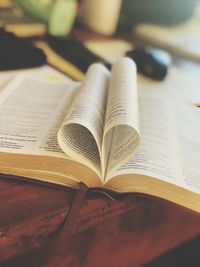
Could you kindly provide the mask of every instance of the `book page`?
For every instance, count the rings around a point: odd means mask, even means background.
[[[70,80],[65,79],[57,74],[57,72],[53,72],[48,69],[41,70],[30,75],[19,75],[1,92],[0,105],[0,148],[1,152],[28,154],[58,156],[65,156],[59,147],[57,140],[57,133],[66,113],[66,110],[72,100],[77,85],[78,84]]]
[[[172,98],[164,98],[152,96],[150,90],[149,92],[140,90],[140,114],[141,136],[141,140],[138,151],[136,153],[129,162],[117,170],[113,175],[116,176],[122,174],[140,174],[156,178],[176,185],[194,192],[200,193],[200,137],[200,109],[196,107],[191,106],[177,102],[173,102]],[[111,176],[106,180],[108,181]]]
[[[65,119],[58,133],[58,140],[60,146],[65,153],[74,159],[88,166],[101,176],[101,157],[102,159],[101,150],[106,106],[108,85],[110,73],[102,64],[95,63],[88,69],[85,80],[78,90],[76,94]]]
[[[103,143],[102,147],[103,153],[103,161],[102,165],[104,176],[110,172],[113,171],[126,162],[131,157],[139,142],[139,128],[138,105],[136,73],[136,67],[134,63],[131,59],[127,58],[122,58],[113,65],[112,72],[108,95],[106,115],[105,121]]]
[[[192,70],[193,75],[190,76],[189,69],[184,71],[177,67],[172,65],[168,70],[168,74],[165,79],[161,82],[154,80],[148,78],[142,75],[138,75],[138,85],[139,91],[143,90],[147,90],[156,96],[165,97],[170,97],[177,100],[190,105],[196,105],[200,103],[200,98],[199,81],[200,83],[199,74],[199,69],[197,68],[190,68],[190,72]],[[198,70],[198,75],[197,73]]]

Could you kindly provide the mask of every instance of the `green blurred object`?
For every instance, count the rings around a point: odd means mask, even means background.
[[[48,28],[49,34],[55,35],[58,36],[66,36],[70,32],[76,17],[77,5],[77,1],[75,0],[13,0],[31,15],[48,24]]]
[[[54,5],[53,9],[50,15],[49,22],[49,32],[51,35],[64,36],[70,32],[73,25],[74,21],[76,17],[76,13],[77,7],[76,1],[72,0],[57,0]]]

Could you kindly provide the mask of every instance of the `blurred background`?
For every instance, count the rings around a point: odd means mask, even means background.
[[[183,23],[191,18],[197,10],[198,0],[170,0],[166,1],[156,0],[103,0],[99,1],[95,0],[12,0],[0,0],[0,23],[8,28],[15,23],[15,28],[17,28],[17,24],[23,24],[23,20],[30,25],[34,20],[38,24],[38,27],[43,25],[49,33],[57,35],[64,35],[69,34],[73,26],[78,22],[94,32],[106,35],[112,35],[117,32],[133,34],[132,33],[137,24],[146,23],[151,23],[166,26],[174,26]],[[33,32],[33,24],[32,27],[32,32],[30,29],[29,35],[34,34],[42,34],[42,30]],[[28,35],[28,31],[23,33],[21,29],[21,34]]]
[[[107,41],[107,47],[99,46],[93,44],[88,44],[89,39],[101,39],[122,38],[128,40],[130,45],[121,42],[121,53],[126,51],[137,44],[142,45],[149,45],[160,48],[165,49],[175,56],[179,56],[196,62],[200,62],[200,15],[199,0],[170,0],[166,1],[162,0],[102,0],[100,1],[94,0],[0,0],[0,26],[9,31],[13,32],[18,36],[28,38],[38,38],[45,37],[47,33],[51,36],[67,38],[74,36],[82,41],[87,41],[84,45],[94,52],[104,57],[111,55],[110,50],[114,52],[117,48],[117,44],[112,50]]]

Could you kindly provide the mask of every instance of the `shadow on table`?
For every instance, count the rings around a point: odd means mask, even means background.
[[[198,237],[173,250],[156,259],[150,263],[145,265],[144,267],[189,267],[187,266],[194,267],[199,267],[200,265],[200,237]]]

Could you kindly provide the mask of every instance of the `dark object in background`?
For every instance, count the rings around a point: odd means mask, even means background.
[[[145,48],[137,48],[133,50],[127,52],[126,55],[131,58],[135,61],[137,67],[137,71],[150,78],[161,81],[162,80],[166,77],[168,71],[168,67],[171,63],[171,59],[167,52],[164,51],[159,49],[147,47]]]
[[[44,53],[41,49],[35,47],[27,40],[23,38],[20,38],[13,34],[14,33],[7,32],[2,28],[0,28],[0,70],[11,70],[28,68],[37,67],[43,65],[46,61],[46,57]]]
[[[69,61],[79,69],[85,73],[90,65],[97,62],[104,64],[108,69],[111,69],[111,64],[88,49],[79,41],[77,39],[70,37],[63,38],[61,37],[48,36],[47,39],[48,44],[50,45],[52,49],[65,59]]]
[[[122,4],[118,26],[118,31],[124,32],[124,31],[128,32],[132,32],[133,27],[137,24],[142,22],[153,23],[163,25],[172,25],[180,23],[186,20],[192,16],[195,7],[198,0],[124,0]]]

